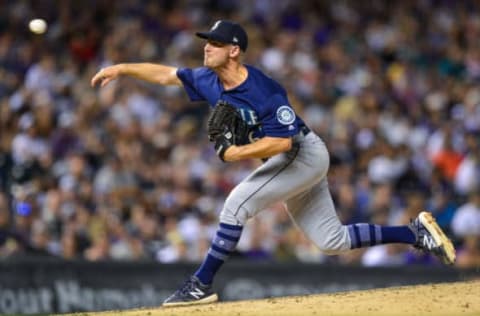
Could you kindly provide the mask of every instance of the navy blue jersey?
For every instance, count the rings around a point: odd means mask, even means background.
[[[220,100],[225,101],[235,106],[241,112],[242,117],[253,130],[253,138],[256,139],[266,136],[277,137],[289,137],[295,135],[305,124],[295,113],[288,100],[286,91],[281,85],[254,67],[245,64],[248,71],[247,79],[241,84],[233,89],[225,90],[218,77],[215,72],[206,67],[194,68],[179,68],[177,71],[177,77],[181,80],[188,95],[191,101],[206,101],[213,107]]]

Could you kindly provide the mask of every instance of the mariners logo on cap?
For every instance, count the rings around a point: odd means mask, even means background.
[[[221,20],[218,21],[217,20],[213,26],[212,25],[211,31],[215,30],[217,28],[221,22]]]
[[[292,124],[295,120],[296,117],[294,111],[289,106],[285,105],[278,107],[277,114],[276,112],[277,119],[281,124],[286,125]]]

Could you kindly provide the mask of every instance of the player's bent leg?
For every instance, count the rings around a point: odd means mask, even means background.
[[[247,220],[274,203],[287,200],[314,186],[324,178],[328,170],[329,162],[328,152],[325,145],[317,136],[312,133],[302,139],[295,141],[290,151],[286,153],[272,157],[253,172],[233,189],[226,200],[223,210],[220,216],[220,221],[234,225],[244,225]]]
[[[197,279],[190,280],[180,289],[165,301],[165,306],[171,306],[188,305],[209,302],[217,297],[207,290],[212,283],[216,273],[234,249],[240,237],[243,226],[247,220],[272,203],[290,198],[318,183],[325,175],[328,169],[328,155],[325,144],[316,136],[312,134],[302,140],[310,142],[310,146],[300,146],[301,139],[296,141],[288,153],[274,156],[258,168],[231,191],[226,201],[220,217],[220,223],[219,228],[206,257],[201,266],[193,276]],[[198,291],[204,291],[207,294],[193,295]],[[344,233],[342,235],[348,238],[348,234]]]
[[[453,264],[455,260],[455,250],[452,243],[440,228],[431,214],[427,212],[421,212],[417,218],[408,226],[383,226],[365,223],[359,223],[346,226],[342,225],[337,217],[327,184],[325,180],[306,191],[287,201],[287,207],[293,220],[305,233],[309,239],[313,242],[326,254],[337,254],[349,249],[359,248],[391,243],[401,243],[410,244],[415,247],[431,253],[447,264]]]
[[[286,201],[287,209],[292,220],[322,252],[328,255],[334,255],[350,250],[351,242],[347,227],[343,225],[338,218],[328,187],[328,183],[326,179],[323,180],[309,189],[294,197]]]

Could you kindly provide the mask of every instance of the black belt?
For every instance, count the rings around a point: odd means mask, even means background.
[[[296,135],[301,135],[305,137],[306,136],[312,131],[305,125],[306,126],[301,127],[298,134]],[[265,162],[270,158],[262,158],[262,161]]]
[[[303,134],[303,136],[305,136],[309,134],[311,130],[310,130],[308,126],[304,125],[306,126],[304,126],[301,128],[299,133]]]

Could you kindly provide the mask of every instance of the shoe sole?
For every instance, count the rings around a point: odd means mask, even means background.
[[[456,258],[455,249],[452,243],[448,237],[444,233],[440,227],[439,227],[431,213],[427,212],[421,212],[419,215],[419,219],[422,224],[425,228],[431,235],[444,254],[443,259],[444,263],[451,265],[454,263]]]
[[[209,296],[202,299],[197,300],[193,301],[183,302],[179,302],[163,303],[162,306],[165,307],[170,307],[187,306],[196,305],[213,303],[218,301],[218,297],[217,294],[213,294]]]

